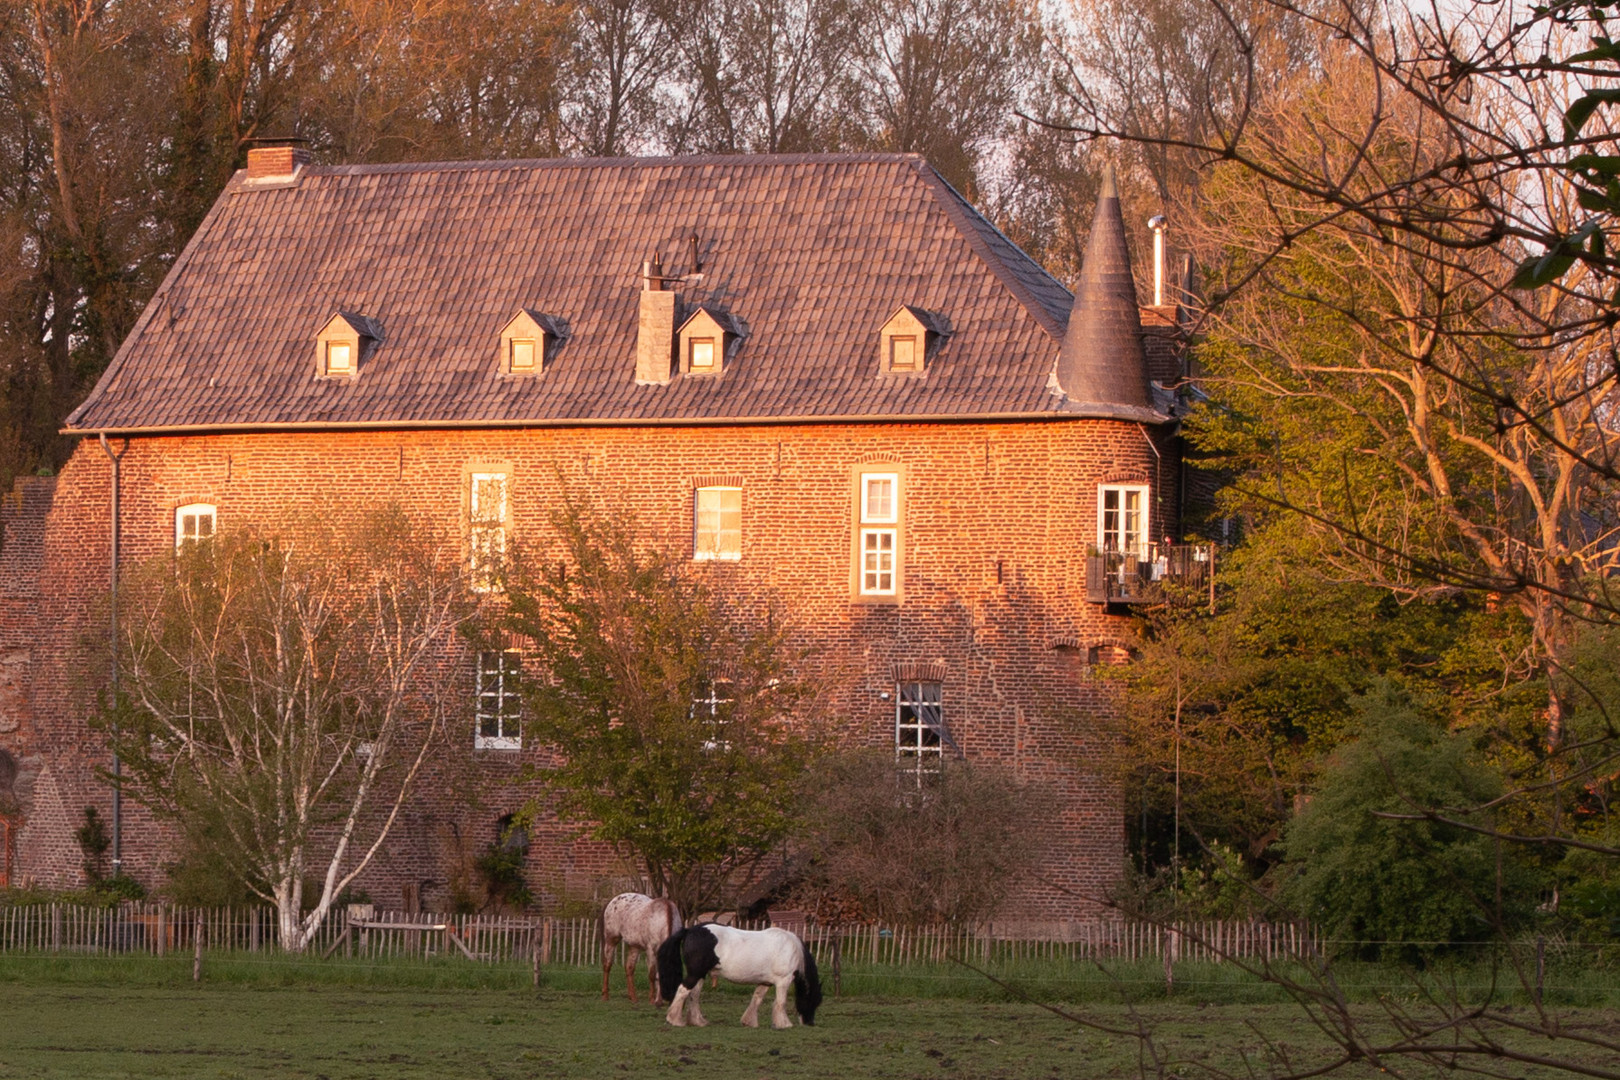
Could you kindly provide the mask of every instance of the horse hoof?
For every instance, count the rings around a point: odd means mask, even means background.
[[[708,1026],[709,1022],[705,1019],[700,1017],[692,1023],[694,1024],[692,1025],[700,1027]]]

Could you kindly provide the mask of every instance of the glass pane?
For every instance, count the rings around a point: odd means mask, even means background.
[[[329,342],[327,349],[327,366],[330,373],[348,372],[352,365],[351,345],[349,343]]]
[[[911,370],[915,368],[915,351],[916,341],[914,337],[908,336],[902,337],[898,336],[891,339],[891,368],[897,370]]]
[[[896,520],[895,493],[897,478],[891,475],[867,475],[864,480],[862,515],[863,520],[874,522],[891,522]]]
[[[714,362],[715,347],[713,338],[693,338],[691,342],[691,353],[690,368],[695,369],[712,369]]]
[[[512,370],[533,370],[535,357],[535,341],[531,339],[512,339],[510,366]]]

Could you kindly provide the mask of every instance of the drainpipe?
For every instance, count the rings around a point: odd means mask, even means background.
[[[1164,526],[1163,517],[1162,482],[1162,456],[1151,436],[1147,433],[1145,425],[1139,422],[1137,425],[1144,439],[1155,455],[1156,461],[1153,490],[1155,507],[1159,510],[1159,523],[1161,530]]]
[[[115,454],[106,435],[103,431],[99,436],[100,445],[111,463],[110,592],[111,684],[115,709],[120,687],[118,653],[118,603],[120,536],[120,472],[121,458],[129,449],[130,439],[125,436],[123,449]],[[114,877],[122,874],[121,762],[115,745],[112,762],[113,785],[112,820],[112,869]],[[113,732],[115,740],[117,733],[116,725]]]

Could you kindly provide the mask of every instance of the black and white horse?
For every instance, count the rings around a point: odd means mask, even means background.
[[[703,977],[713,971],[732,982],[757,986],[741,1021],[745,1026],[758,1027],[758,1008],[773,985],[776,989],[772,1015],[773,1028],[792,1027],[785,1004],[788,987],[793,986],[795,1007],[804,1024],[812,1025],[823,994],[812,954],[795,934],[779,928],[751,931],[713,924],[692,926],[674,933],[658,948],[657,961],[661,988],[675,988],[666,1018],[671,1025],[684,1026],[689,1022],[700,1027],[707,1024],[699,1008]]]

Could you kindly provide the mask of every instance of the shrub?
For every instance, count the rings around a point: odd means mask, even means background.
[[[1472,812],[1503,793],[1500,776],[1480,761],[1466,737],[1453,733],[1383,686],[1354,701],[1362,737],[1340,746],[1325,764],[1314,797],[1284,833],[1284,899],[1319,926],[1338,952],[1370,959],[1398,957],[1415,960],[1456,943],[1475,942],[1511,934],[1533,922],[1543,881],[1516,847],[1440,819],[1398,820],[1379,814],[1422,815],[1427,811],[1489,829],[1493,823],[1487,812]]]

